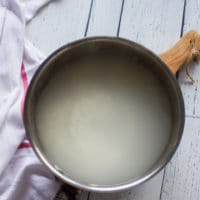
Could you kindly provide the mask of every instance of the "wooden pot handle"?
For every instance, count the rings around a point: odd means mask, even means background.
[[[174,74],[184,65],[186,66],[186,73],[191,80],[194,81],[190,75],[188,69],[188,64],[192,62],[193,61],[198,61],[200,58],[200,34],[197,32],[193,30],[192,30],[188,32],[177,42],[177,43],[168,50],[164,52],[159,55],[162,60],[166,63],[169,68]]]

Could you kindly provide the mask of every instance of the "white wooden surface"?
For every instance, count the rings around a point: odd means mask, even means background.
[[[122,4],[123,1],[121,0],[93,0],[92,10],[88,29],[87,36],[104,35],[115,36],[117,33],[119,22]]]
[[[57,48],[67,43],[82,37],[84,36],[88,19],[90,8],[91,0],[55,0],[42,9],[34,19],[29,24],[27,30],[27,37],[32,41],[34,45],[40,49],[43,53],[48,54]]]
[[[136,41],[158,53],[172,45],[180,36],[182,28],[184,32],[192,28],[194,28],[200,31],[200,0],[155,0],[153,1],[141,0],[64,0],[60,0],[52,3],[45,7],[33,21],[28,25],[27,32],[27,36],[33,43],[37,47],[47,55],[58,47],[68,42],[85,36],[104,35],[118,35]],[[118,193],[110,194],[83,193],[80,199],[97,200],[126,200],[200,200],[200,95],[199,91],[200,83],[200,66],[196,65],[191,67],[191,73],[196,81],[194,85],[190,85],[183,69],[178,79],[184,95],[187,116],[185,129],[182,141],[177,153],[172,160],[167,166],[164,173],[162,172],[146,183],[130,190]],[[185,3],[185,16],[183,19],[184,4]]]
[[[166,168],[166,173],[164,179],[162,193],[162,200],[200,200],[200,64],[195,64],[190,68],[191,75],[195,79],[195,83],[191,85],[188,79],[185,75],[185,70],[183,69],[180,74],[179,79],[183,93],[185,102],[186,116],[186,121],[185,128],[181,144],[175,156]],[[200,31],[200,0],[187,0],[185,16],[185,20],[183,30],[185,32],[191,29],[195,29]]]

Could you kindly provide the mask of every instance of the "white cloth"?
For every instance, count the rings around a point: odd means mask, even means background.
[[[22,114],[23,100],[27,85],[38,66],[44,58],[25,38],[25,28],[26,22],[32,18],[40,7],[50,0],[0,0],[0,199],[3,200],[26,200],[31,199],[36,200],[53,199],[58,189],[59,185],[55,180],[54,176],[44,167],[36,157],[26,140],[22,143],[25,136],[25,132],[22,120]]]

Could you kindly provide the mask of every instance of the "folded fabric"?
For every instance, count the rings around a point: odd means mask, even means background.
[[[58,189],[59,184],[54,177],[40,162],[36,157],[32,150],[28,140],[23,141],[25,137],[25,132],[22,117],[24,96],[28,85],[36,69],[44,58],[31,44],[30,42],[25,39],[25,28],[26,22],[32,18],[40,7],[50,0],[0,0],[0,81],[0,200],[9,200],[18,199],[22,200],[33,199],[41,200],[46,199],[53,199]]]

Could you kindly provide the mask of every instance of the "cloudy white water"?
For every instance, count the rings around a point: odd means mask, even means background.
[[[148,170],[159,157],[164,149],[168,140],[171,127],[171,114],[170,107],[167,96],[158,79],[149,71],[138,64],[133,64],[131,60],[124,60],[119,58],[101,59],[78,59],[56,74],[45,88],[41,95],[37,108],[37,123],[41,145],[51,162],[58,166],[63,170],[66,175],[82,183],[102,185],[107,185],[116,184],[128,181],[132,178],[138,177]]]

